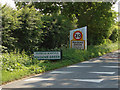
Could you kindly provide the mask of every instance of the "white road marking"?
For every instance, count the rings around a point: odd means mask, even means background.
[[[83,62],[80,63],[97,63],[97,62],[85,61]]]
[[[55,80],[52,78],[45,79],[43,78],[29,78],[31,79],[27,79],[23,81],[40,81],[51,80]]]
[[[99,83],[103,81],[105,79],[72,79],[71,80],[75,81],[79,81],[92,82]]]
[[[68,68],[75,67],[93,67],[91,66],[82,66],[74,65],[72,66],[68,66]]]
[[[120,63],[120,62],[107,62],[110,63],[118,63],[116,64]]]
[[[90,72],[88,73],[93,73],[104,74],[114,74],[116,72]]]
[[[120,68],[120,66],[100,66],[102,67],[113,68]]]
[[[49,73],[61,73],[66,74],[67,73],[71,73],[73,72],[61,71],[54,71]]]
[[[101,63],[104,61],[100,60],[96,60],[92,62]]]

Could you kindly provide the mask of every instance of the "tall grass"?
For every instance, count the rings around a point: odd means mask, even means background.
[[[33,59],[25,54],[24,51],[21,55],[19,52],[17,53],[14,52],[8,53],[3,54],[2,58],[1,59],[3,64],[2,65],[2,83],[4,83],[21,78],[32,74],[36,74],[51,70],[66,66],[80,62],[87,60],[89,60],[91,58],[98,57],[96,56],[101,56],[109,52],[111,52],[115,50],[120,49],[119,47],[118,49],[118,43],[116,42],[117,43],[107,44],[100,45],[94,46],[88,46],[88,49],[86,50],[80,50],[69,48],[62,48],[62,60],[53,60],[55,61],[47,60],[41,60]]]

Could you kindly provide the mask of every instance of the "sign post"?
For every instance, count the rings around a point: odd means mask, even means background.
[[[76,30],[71,30],[70,33],[70,48],[83,49],[87,50],[87,26],[84,26],[86,27],[75,29]]]

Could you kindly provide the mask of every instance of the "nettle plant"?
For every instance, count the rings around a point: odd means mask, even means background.
[[[2,62],[2,70],[12,71],[16,69],[21,69],[25,67],[25,66],[29,66],[32,62],[32,58],[31,58],[24,53],[20,54],[18,51],[18,53],[12,52],[11,53],[7,53],[3,54],[1,58]]]

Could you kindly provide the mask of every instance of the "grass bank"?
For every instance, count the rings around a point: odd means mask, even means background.
[[[33,59],[25,54],[24,55],[24,51],[22,54],[13,52],[9,53],[7,53],[3,54],[1,59],[2,61],[2,84],[15,80],[28,76],[34,74],[42,73],[43,72],[56,69],[62,67],[70,65],[87,60],[91,59],[89,58],[94,58],[98,56],[101,56],[105,54],[113,51],[116,50],[120,49],[120,46],[118,49],[118,43],[116,42],[117,43],[107,44],[100,45],[94,46],[88,46],[88,49],[86,50],[80,50],[68,48],[62,48],[62,60],[56,60],[58,61],[54,60],[55,61],[47,60],[41,60]]]

